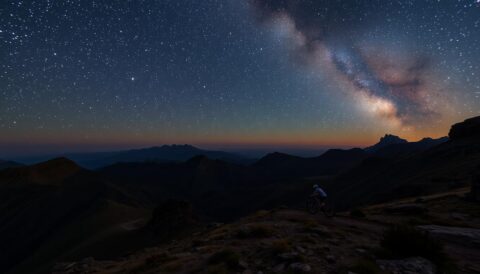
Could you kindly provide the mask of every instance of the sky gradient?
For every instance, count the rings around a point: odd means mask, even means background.
[[[165,0],[154,1],[3,1],[0,6],[0,156],[61,151],[86,151],[180,143],[185,143],[211,148],[299,147],[308,148],[362,146],[373,143],[387,132],[412,140],[446,135],[451,124],[480,113],[480,4],[475,0],[360,1],[216,0]]]

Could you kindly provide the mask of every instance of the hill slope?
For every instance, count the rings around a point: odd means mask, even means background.
[[[422,214],[401,212],[392,217],[390,209],[411,206],[410,201],[398,201],[393,203],[362,209],[364,217],[355,218],[344,214],[331,219],[297,210],[285,209],[262,211],[232,223],[199,230],[180,240],[141,251],[126,257],[108,261],[86,260],[77,262],[57,264],[56,273],[74,273],[80,271],[91,273],[255,273],[261,271],[265,273],[344,273],[370,270],[362,273],[382,273],[380,267],[392,271],[403,269],[404,273],[434,273],[437,267],[454,267],[458,273],[471,273],[480,268],[480,262],[474,258],[480,256],[480,250],[469,243],[480,238],[480,205],[467,202],[462,197],[466,191],[423,198],[423,202],[415,206],[430,209],[427,213]],[[421,218],[422,222],[417,230],[436,228],[435,241],[445,244],[446,257],[441,260],[426,253],[415,249],[415,239],[411,238],[405,255],[392,258],[379,251],[386,248],[381,243],[384,232],[391,224],[406,224],[413,218]],[[448,238],[440,232],[447,223],[456,227],[450,229]],[[459,215],[459,209],[465,217],[463,221],[451,216],[451,211]],[[445,266],[445,261],[451,261],[452,266]],[[465,231],[471,232],[466,237]]]
[[[466,134],[459,138],[454,135],[447,141],[421,152],[394,158],[375,157],[368,159],[348,172],[341,175],[332,182],[328,184],[328,188],[335,197],[342,197],[342,207],[353,206],[363,204],[387,201],[396,198],[419,195],[429,193],[444,191],[469,184],[472,174],[477,172],[480,166],[480,138]],[[452,127],[452,132],[457,127],[461,127],[461,123]],[[476,128],[480,128],[479,122]],[[471,124],[468,128],[474,128]]]
[[[15,167],[19,167],[23,165],[21,164],[16,162],[10,161],[8,161],[0,160],[0,171],[5,169]]]
[[[91,172],[82,169],[67,159],[56,159],[39,165],[9,169],[0,172],[0,245],[9,249],[0,248],[0,272],[4,273],[9,270],[13,273],[42,273],[55,261],[61,258],[77,258],[84,255],[83,250],[89,250],[88,246],[96,241],[109,236],[109,229],[121,223],[144,217],[149,214],[146,210],[138,206],[124,191],[104,181]]]

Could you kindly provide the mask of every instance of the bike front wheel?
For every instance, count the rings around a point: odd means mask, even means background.
[[[314,198],[309,198],[308,200],[307,198],[306,207],[308,212],[312,214],[314,214],[318,213],[319,209],[319,205],[317,200]]]

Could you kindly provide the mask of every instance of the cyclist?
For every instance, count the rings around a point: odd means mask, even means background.
[[[327,197],[327,196],[326,192],[318,185],[316,183],[313,187],[313,193],[309,196],[312,197],[313,197],[318,200],[321,205],[322,206],[323,206],[325,201]]]

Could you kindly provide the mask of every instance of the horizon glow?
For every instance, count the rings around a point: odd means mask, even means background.
[[[202,148],[251,149],[263,148],[310,149],[369,146],[388,132],[410,141],[446,136],[451,125],[480,114],[480,7],[477,1],[344,1],[340,4],[334,1],[215,0],[197,1],[174,1],[97,3],[93,1],[56,1],[52,2],[12,1],[0,4],[0,136],[0,158],[32,154],[136,148],[172,144],[191,144]]]

